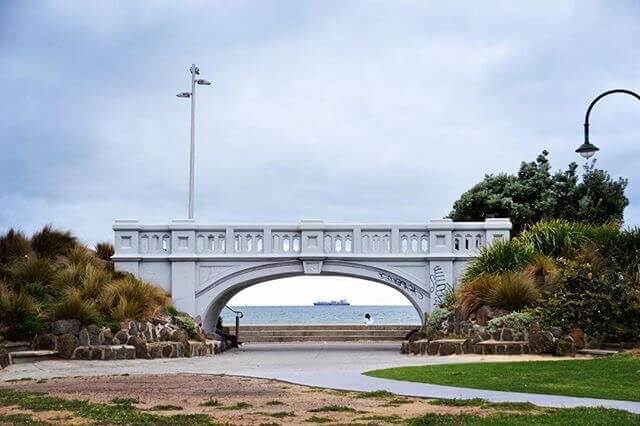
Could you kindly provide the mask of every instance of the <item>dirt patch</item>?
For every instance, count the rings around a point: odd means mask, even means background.
[[[185,374],[169,375],[143,375],[69,378],[40,381],[24,381],[0,385],[0,388],[44,392],[52,396],[70,399],[111,404],[126,402],[141,410],[149,410],[158,415],[189,414],[207,414],[215,421],[246,425],[266,423],[307,424],[314,421],[337,423],[381,423],[386,424],[429,413],[486,415],[494,411],[478,407],[457,407],[433,405],[427,400],[389,395],[378,396],[322,389],[289,384],[272,380],[224,376]],[[47,412],[33,413],[34,418],[55,424],[82,424],[83,419],[77,419],[67,412]],[[70,416],[56,423],[55,416]],[[17,410],[23,413],[33,414],[26,410]],[[5,406],[3,410],[18,409]]]
[[[47,423],[53,425],[67,425],[72,426],[88,424],[90,421],[76,416],[72,413],[65,411],[35,411],[27,410],[14,406],[6,406],[4,407],[0,407],[0,416],[15,416],[26,415],[30,416],[33,421]]]

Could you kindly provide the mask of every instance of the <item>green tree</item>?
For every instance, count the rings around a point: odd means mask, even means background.
[[[570,163],[567,169],[552,174],[547,151],[543,151],[533,162],[523,162],[517,174],[508,174],[486,175],[482,181],[464,193],[454,204],[449,217],[455,220],[466,221],[478,221],[494,217],[510,217],[514,225],[514,233],[518,234],[526,227],[543,219],[561,219],[584,222],[598,225],[614,221],[621,222],[623,218],[623,210],[630,203],[624,193],[627,185],[627,179],[613,180],[607,171],[595,168],[595,160],[585,166],[580,180],[577,173],[578,167],[576,163]]]

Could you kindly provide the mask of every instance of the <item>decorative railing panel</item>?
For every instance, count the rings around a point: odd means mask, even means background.
[[[116,221],[113,228],[116,232],[116,257],[134,255],[143,256],[174,255],[182,257],[191,255],[216,257],[221,256],[316,256],[329,255],[341,257],[410,257],[419,258],[433,256],[475,257],[486,246],[497,240],[509,239],[511,224],[508,219],[488,219],[483,222],[455,222],[444,219],[422,224],[326,224],[320,221],[304,221],[298,224],[274,225],[225,225],[203,226],[190,221],[176,221],[166,225],[143,225],[135,221]]]

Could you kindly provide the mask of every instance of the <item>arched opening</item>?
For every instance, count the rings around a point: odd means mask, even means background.
[[[403,304],[410,303],[415,312],[412,322],[419,326],[430,306],[430,297],[428,290],[416,284],[413,278],[402,274],[393,268],[382,269],[374,265],[349,261],[335,260],[320,262],[303,262],[299,260],[281,261],[248,265],[233,269],[202,284],[196,294],[197,309],[201,315],[204,327],[209,330],[214,330],[219,316],[223,316],[223,311],[236,295],[240,295],[242,291],[264,283],[273,282],[264,287],[257,287],[258,291],[262,288],[269,288],[273,294],[272,302],[276,307],[300,302],[292,302],[292,291],[283,290],[283,286],[287,286],[286,278],[296,277],[300,280],[319,280],[310,282],[341,282],[337,287],[343,290],[334,294],[308,293],[306,301],[309,307],[313,307],[313,298],[340,298],[353,297],[354,307],[367,301],[361,297],[354,297],[350,289],[365,285],[366,290],[360,290],[361,294],[389,294],[382,290],[372,290],[384,285],[393,291],[393,304]],[[391,314],[381,314],[384,319]],[[294,318],[298,323],[304,319]],[[322,288],[321,284],[311,287]],[[397,299],[396,292],[401,298]],[[294,290],[302,287],[298,285]]]
[[[420,315],[407,297],[397,290],[386,285],[368,280],[339,276],[316,276],[296,276],[266,281],[240,290],[232,296],[227,305],[244,313],[242,323],[248,325],[276,325],[365,324],[365,314],[369,313],[375,325],[420,325],[421,321]],[[224,324],[233,324],[236,316],[232,311],[225,309],[221,312]],[[318,304],[322,302],[328,303],[337,302],[332,304]]]

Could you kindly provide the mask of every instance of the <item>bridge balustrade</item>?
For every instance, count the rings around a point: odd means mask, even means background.
[[[259,256],[287,256],[298,257],[306,254],[340,256],[390,256],[397,255],[422,257],[437,253],[450,253],[458,255],[476,255],[488,244],[496,240],[508,239],[511,225],[509,219],[488,219],[483,222],[456,222],[444,219],[421,224],[328,224],[318,221],[303,221],[297,224],[251,225],[221,225],[209,226],[183,220],[164,225],[147,225],[131,220],[119,220],[115,222],[117,256],[135,255],[140,256],[165,256],[188,253],[203,257],[238,256],[246,255]]]

